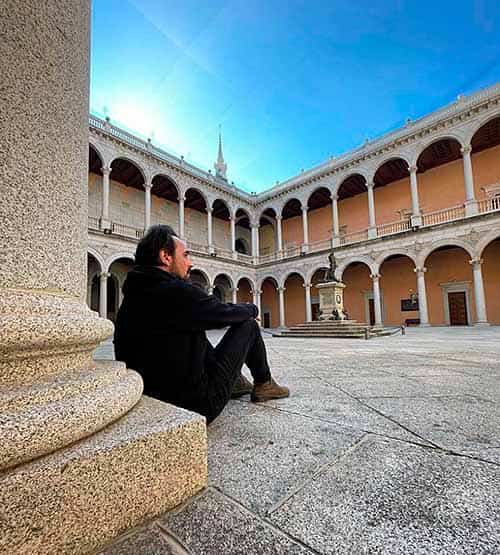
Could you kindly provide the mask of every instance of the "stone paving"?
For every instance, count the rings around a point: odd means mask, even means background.
[[[500,327],[408,329],[407,335],[366,340],[265,338],[272,369],[277,379],[292,388],[291,398],[257,405],[246,399],[232,402],[209,428],[209,487],[189,502],[139,529],[131,531],[101,552],[106,555],[217,554],[327,554],[336,553],[487,554],[500,553]],[[96,358],[112,357],[109,343],[96,351]],[[215,343],[222,334],[214,332],[210,337]]]

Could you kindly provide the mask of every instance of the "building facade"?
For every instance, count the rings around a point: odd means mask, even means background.
[[[139,239],[150,224],[168,223],[187,241],[195,263],[192,279],[227,302],[252,301],[260,307],[264,327],[288,326],[317,318],[318,294],[315,285],[322,279],[332,247],[338,264],[337,277],[346,283],[344,304],[350,317],[365,323],[392,325],[477,325],[500,324],[500,84],[466,97],[459,97],[456,102],[350,152],[307,171],[259,195],[248,195],[227,182],[221,142],[215,172],[206,172],[98,118],[90,116],[89,185],[88,303],[102,315],[113,320],[121,300],[121,287]]]

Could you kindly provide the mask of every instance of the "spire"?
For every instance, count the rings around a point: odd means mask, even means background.
[[[219,135],[218,154],[217,161],[214,166],[216,172],[216,176],[225,180],[227,180],[226,173],[227,169],[227,165],[224,160],[222,145],[221,127],[219,125]]]

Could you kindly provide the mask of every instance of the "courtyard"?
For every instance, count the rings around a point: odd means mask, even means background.
[[[103,550],[102,554],[147,554],[396,553],[499,553],[500,545],[500,327],[478,328],[409,328],[406,335],[366,340],[274,338],[264,333],[272,370],[277,380],[291,387],[291,398],[255,405],[247,397],[232,402],[208,429],[209,486],[185,504],[128,533]],[[106,341],[95,353],[96,359],[112,359],[111,343]],[[210,340],[216,343],[222,332],[210,332]]]

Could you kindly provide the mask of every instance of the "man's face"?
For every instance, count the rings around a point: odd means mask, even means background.
[[[193,265],[190,256],[190,251],[186,249],[186,245],[184,241],[176,238],[175,241],[176,247],[173,256],[166,256],[166,270],[172,274],[182,279],[186,279],[189,277],[189,273]]]

